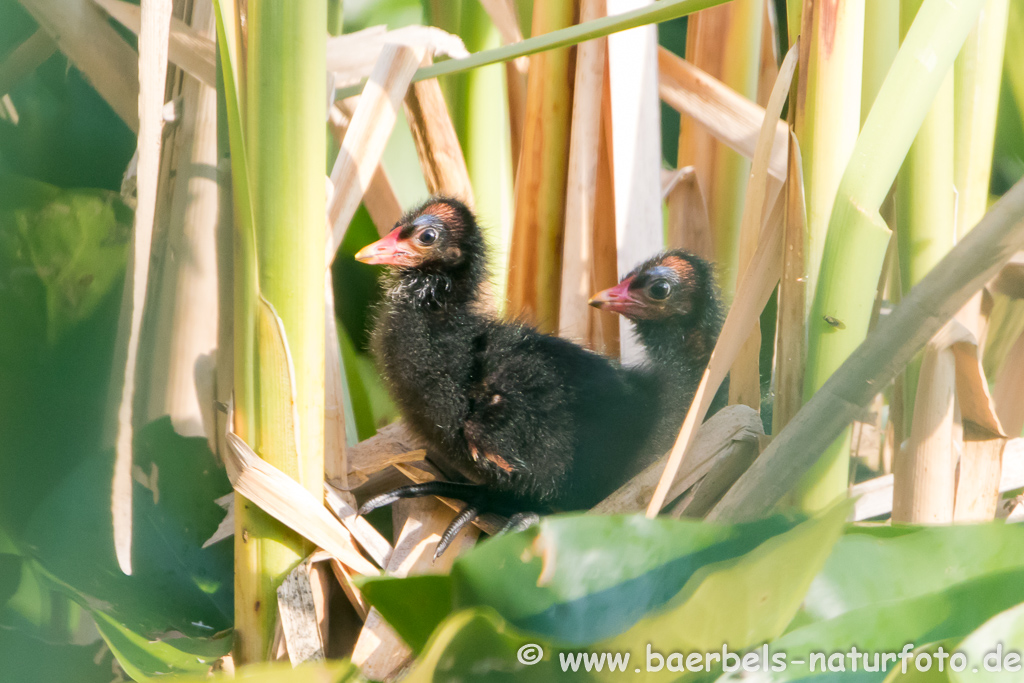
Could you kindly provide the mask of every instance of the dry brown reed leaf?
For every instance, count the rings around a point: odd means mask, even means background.
[[[889,514],[892,510],[893,502],[893,475],[888,474],[851,486],[850,496],[855,500],[852,521],[860,521]],[[998,492],[1004,493],[1024,487],[1024,437],[1008,440],[1002,450],[1002,465],[998,480]]]
[[[378,164],[364,195],[362,201],[377,229],[379,235],[383,236],[388,233],[402,216],[403,210],[394,188],[383,166]],[[350,112],[346,108],[347,101],[333,103],[328,113],[328,122],[331,133],[336,143],[340,146],[351,120]],[[333,186],[328,178],[328,202],[333,192]]]
[[[800,150],[795,135],[790,134],[788,173],[785,198],[786,214],[784,233],[783,266],[778,299],[778,319],[776,343],[776,361],[773,412],[773,433],[780,432],[802,406],[806,344],[806,286],[807,270],[804,255],[806,232],[806,214]]]
[[[910,439],[896,464],[893,521],[913,523],[948,523],[954,521],[979,521],[992,519],[996,513],[1002,448],[1005,440],[984,375],[976,336],[955,318],[926,345],[922,363]],[[958,405],[963,427],[954,427],[954,399]]]
[[[391,576],[404,577],[416,574],[448,572],[457,556],[475,543],[479,531],[468,526],[458,535],[447,552],[434,560],[433,555],[441,534],[454,517],[456,513],[432,497],[398,501],[397,505],[405,518],[395,545],[395,550],[385,572]],[[412,652],[375,609],[371,609],[350,658],[362,671],[365,676],[373,680],[387,680],[410,659]]]
[[[33,18],[57,43],[60,49],[133,132],[139,132],[139,101],[138,56],[134,49],[110,26],[104,13],[90,0],[24,0],[21,4]]]
[[[384,25],[365,28],[355,32],[327,38],[327,69],[335,75],[335,87],[342,87],[360,82],[371,73],[386,45],[403,45],[423,52],[444,55],[455,59],[468,57],[469,53],[459,37],[432,26],[409,25],[389,32]]]
[[[768,102],[773,85],[777,80],[780,69],[776,4],[775,0],[766,0],[763,4],[763,9],[760,64],[760,72],[758,78],[758,84],[757,103],[763,105]]]
[[[393,551],[391,544],[364,518],[358,515],[355,505],[355,499],[350,493],[336,489],[329,484],[325,482],[325,504],[345,526],[359,545],[381,567],[387,566]]]
[[[1024,384],[1024,333],[1022,333],[1013,344],[1006,356],[996,380],[993,392],[993,398],[1000,421],[1008,434],[1020,434],[1024,428],[1024,391],[1020,391]]]
[[[45,30],[39,29],[34,34],[11,51],[0,64],[0,96],[6,96],[13,86],[26,76],[32,73],[56,52],[58,46]]]
[[[437,78],[413,83],[405,99],[405,111],[428,190],[432,194],[444,194],[461,199],[472,207],[474,203],[473,191],[461,146]]]
[[[670,512],[669,516],[677,519],[683,517],[699,519],[708,513],[727,491],[749,467],[759,454],[761,439],[770,438],[761,434],[758,438],[733,441],[731,447],[715,460],[707,473]]]
[[[509,267],[507,282],[507,311],[512,317],[522,316],[545,332],[554,331],[558,323],[559,289],[561,279],[562,253],[557,247],[561,244],[565,217],[565,205],[572,95],[569,48],[531,54],[521,153],[516,176],[514,220],[509,251]],[[532,32],[536,35],[567,27],[573,23],[573,3],[558,2],[534,4]]]
[[[746,188],[743,212],[740,225],[739,245],[738,278],[743,277],[759,241],[765,210],[775,204],[782,186],[781,181],[768,176],[768,166],[782,109],[788,97],[793,76],[796,70],[799,47],[799,41],[788,50],[771,92],[756,145],[748,183]],[[731,368],[729,391],[730,404],[743,403],[757,410],[760,406],[760,374],[759,361],[761,342],[760,324],[755,324]]]
[[[599,312],[587,305],[590,295],[597,290],[594,255],[597,189],[606,47],[606,39],[601,38],[581,43],[577,48],[567,181],[558,330],[562,336],[588,342]],[[580,22],[603,17],[606,13],[604,0],[584,0],[581,5]]]
[[[711,229],[706,202],[695,167],[691,165],[678,169],[674,184],[669,187],[667,196],[668,212],[666,241],[669,248],[683,248],[707,260],[714,261],[713,235]]]
[[[659,48],[658,61],[660,72],[659,88],[662,99],[676,110],[694,119],[714,137],[738,153],[749,159],[753,158],[757,139],[764,119],[764,109],[741,95],[710,75],[664,48]],[[786,179],[788,128],[783,121],[778,122],[768,168],[770,175],[782,182]]]
[[[227,436],[228,449],[225,454],[225,463],[229,477],[235,490],[270,515],[298,533],[318,545],[347,566],[364,575],[378,575],[380,571],[357,551],[351,534],[318,500],[296,481],[261,458],[238,436],[230,431]]]
[[[163,229],[163,239],[156,238],[154,243],[165,245],[151,320],[155,320],[153,331],[147,334],[153,345],[146,416],[147,422],[169,414],[176,432],[185,436],[207,436],[214,451],[220,430],[215,427],[216,417],[214,413],[215,367],[213,358],[217,345],[218,294],[216,232],[220,213],[219,186],[208,170],[217,166],[217,92],[191,76],[174,80],[180,84],[181,115],[172,135],[165,136],[165,146],[174,140],[164,157],[160,186],[164,189],[156,215],[167,217],[157,222],[157,229]],[[214,35],[215,23],[212,1],[194,2],[192,13],[192,31],[197,35]]]
[[[179,19],[172,17],[170,26],[169,45],[169,61],[209,87],[216,88],[216,46],[212,36],[204,35]],[[139,35],[142,19],[140,6],[121,0],[92,0],[113,18],[134,34]]]
[[[368,615],[370,609],[359,589],[355,584],[352,570],[336,559],[332,557],[330,560],[330,567],[343,591],[355,610],[361,621],[365,621]]]
[[[353,216],[378,167],[385,145],[397,119],[398,110],[409,86],[412,76],[425,56],[424,48],[395,45],[385,45],[361,96],[341,146],[331,175],[334,191],[327,208],[328,230],[326,265],[330,264]]]
[[[321,635],[320,626],[321,619],[317,611],[312,578],[313,567],[312,556],[304,560],[286,576],[277,590],[278,615],[289,660],[294,667],[305,662],[323,661],[325,657],[323,640]]]
[[[683,461],[683,457],[693,440],[698,426],[706,414],[717,391],[748,334],[757,322],[781,275],[782,224],[785,212],[785,202],[777,202],[764,227],[757,249],[739,283],[735,300],[728,313],[718,340],[667,462],[663,473],[646,511],[648,517],[655,517],[666,502],[666,497]]]
[[[138,70],[139,77],[138,196],[129,262],[131,277],[126,279],[118,331],[119,360],[123,360],[123,373],[111,384],[122,387],[116,417],[115,457],[111,503],[115,552],[119,566],[125,574],[132,574],[132,490],[133,406],[136,380],[137,360],[148,281],[157,198],[163,126],[164,93],[167,69],[167,47],[171,7],[171,0],[152,0],[143,7]]]
[[[324,475],[329,479],[337,479],[345,491],[349,488],[346,426],[344,410],[344,399],[341,352],[336,321],[332,271],[328,267],[325,271],[325,354],[324,437]]]
[[[352,488],[360,486],[368,476],[380,471],[395,463],[410,462],[421,460],[426,456],[425,444],[403,421],[397,421],[378,430],[375,435],[348,448],[350,484]]]
[[[757,436],[764,435],[759,415],[752,409],[743,405],[726,407],[710,418],[696,433],[689,458],[672,483],[666,500],[673,500],[692,487],[713,469],[716,463],[748,451],[748,444],[754,444],[756,453]],[[636,512],[644,509],[654,492],[669,456],[665,454],[589,511],[596,514],[615,514]]]

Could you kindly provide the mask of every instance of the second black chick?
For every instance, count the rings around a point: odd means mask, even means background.
[[[637,266],[615,286],[594,295],[590,301],[591,306],[621,314],[631,321],[648,355],[647,372],[657,381],[659,422],[649,441],[653,457],[659,456],[672,446],[699,384],[722,327],[723,317],[722,306],[711,263],[685,250],[673,250],[658,254]],[[728,402],[728,381],[719,389],[709,415]]]

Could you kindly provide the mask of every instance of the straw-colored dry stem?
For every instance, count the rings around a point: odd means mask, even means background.
[[[749,171],[749,163],[709,136],[707,132],[683,116],[681,124],[677,166],[695,165],[701,187],[705,189],[709,217],[715,233],[715,251],[724,297],[731,301],[736,288],[739,253],[739,238],[744,192]],[[756,102],[761,68],[761,42],[764,11],[763,0],[739,0],[694,14],[688,21],[686,60],[716,78],[752,102]]]
[[[557,325],[562,258],[562,236],[564,223],[573,76],[569,49],[559,49],[531,56],[522,150],[516,180],[515,215],[509,260],[515,267],[509,269],[507,287],[510,315],[523,315],[544,331],[553,331]],[[551,0],[534,5],[532,33],[537,35],[568,26],[573,22],[574,8],[572,0]]]

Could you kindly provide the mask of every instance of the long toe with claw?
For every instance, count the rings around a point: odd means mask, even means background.
[[[498,532],[495,537],[514,532],[522,531],[540,522],[540,515],[535,512],[519,512],[510,516],[504,526]]]
[[[390,505],[401,499],[429,496],[440,496],[466,502],[473,502],[478,501],[482,493],[481,487],[471,484],[440,481],[434,481],[404,486],[374,497],[363,503],[359,510],[359,515],[365,515],[376,509]]]
[[[465,527],[473,522],[481,513],[481,505],[473,503],[468,503],[451,522],[442,534],[434,554],[434,560],[438,558],[444,553],[461,530]]]

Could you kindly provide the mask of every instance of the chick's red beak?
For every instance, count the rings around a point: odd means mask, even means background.
[[[615,286],[599,292],[592,296],[588,303],[592,306],[604,310],[622,314],[627,314],[643,303],[632,296],[630,289],[633,278],[628,277]]]
[[[404,241],[400,239],[401,227],[395,229],[381,239],[368,245],[355,254],[354,258],[358,261],[373,265],[400,265],[412,255]]]

